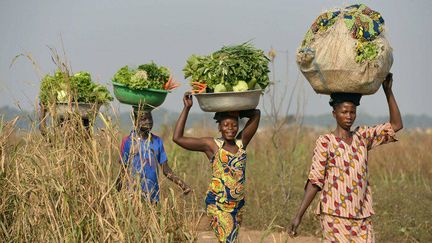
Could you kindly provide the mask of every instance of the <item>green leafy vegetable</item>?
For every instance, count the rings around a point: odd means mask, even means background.
[[[361,63],[365,61],[366,60],[371,61],[369,60],[374,60],[377,56],[379,52],[379,49],[377,45],[373,42],[360,42],[360,40],[357,44],[356,51],[356,55],[355,59],[357,63]]]
[[[123,66],[125,67],[120,68],[114,76],[113,79],[114,80],[119,83],[127,85],[130,80],[133,73],[130,71],[128,66]]]
[[[226,88],[226,91],[233,91],[233,88],[242,80],[247,84],[247,89],[254,89],[257,83],[261,89],[265,89],[269,83],[269,79],[268,75],[269,71],[268,64],[270,60],[267,58],[262,50],[258,50],[249,43],[244,43],[240,45],[226,46],[210,55],[206,56],[200,56],[194,55],[190,56],[183,70],[184,72],[185,78],[189,78],[191,82],[199,82],[207,85],[207,92],[216,92],[216,87],[220,84]],[[220,92],[221,88],[217,88],[218,92]]]
[[[159,66],[153,62],[141,65],[136,69],[131,69],[127,66],[120,68],[114,76],[112,81],[124,84],[128,87],[132,89],[136,89],[140,90],[148,88],[157,89],[164,89],[164,85],[169,81],[170,75],[169,70],[165,67]]]
[[[40,88],[40,99],[43,104],[50,104],[60,102],[68,102],[70,97],[73,102],[94,103],[107,103],[113,99],[106,87],[96,84],[92,82],[90,73],[86,72],[78,72],[71,76],[68,73],[57,70],[53,76],[47,74],[42,80]]]
[[[151,62],[151,63],[138,66],[138,70],[142,70],[146,72],[148,76],[148,80],[153,81],[157,81],[162,82],[164,83],[168,81],[170,74],[169,70],[165,67],[161,66],[159,67],[153,62]]]
[[[227,91],[226,87],[222,84],[217,84],[214,89],[214,92],[217,93],[221,92],[225,92]]]

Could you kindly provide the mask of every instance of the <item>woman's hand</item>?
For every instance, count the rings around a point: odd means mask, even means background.
[[[296,217],[291,221],[291,225],[289,234],[292,238],[293,237],[297,235],[297,229],[301,222],[301,218],[297,217]]]
[[[166,162],[161,165],[162,166],[163,174],[170,180],[180,187],[182,190],[183,195],[187,195],[192,189],[181,179],[173,172],[168,163],[169,162]]]
[[[191,92],[185,92],[184,97],[183,95],[183,99],[184,107],[187,108],[191,108],[193,104],[193,100],[192,97]]]
[[[188,185],[186,183],[182,183],[184,184],[181,186],[182,192],[183,190],[183,195],[185,195],[189,194],[192,190],[192,188]]]
[[[393,80],[392,75],[394,74],[390,73],[386,76],[386,77],[382,84],[383,89],[385,93],[388,93],[392,91],[392,84]]]
[[[301,204],[299,209],[295,217],[292,221],[291,223],[290,232],[289,232],[291,236],[295,236],[297,233],[297,229],[301,222],[303,216],[312,201],[319,190],[319,187],[313,184],[312,184],[310,180],[308,180],[305,190],[304,197]]]
[[[239,112],[239,117],[242,118],[246,117],[247,118],[251,118],[256,113],[257,109],[252,109],[248,110],[244,110]]]
[[[120,174],[116,180],[116,183],[115,183],[117,191],[120,192],[122,188],[122,180]]]
[[[241,112],[238,111],[232,111],[228,112],[229,115],[235,117],[239,117],[239,113]]]

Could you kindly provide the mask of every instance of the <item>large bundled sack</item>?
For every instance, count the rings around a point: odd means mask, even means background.
[[[323,13],[317,18],[308,31],[300,47],[297,52],[297,62],[300,69],[303,74],[317,93],[326,94],[330,94],[336,92],[372,94],[376,92],[389,72],[393,62],[392,49],[388,41],[384,35],[384,20],[378,12],[372,10],[364,4],[357,4],[345,8]]]

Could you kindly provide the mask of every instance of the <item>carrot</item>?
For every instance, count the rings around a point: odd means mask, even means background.
[[[206,90],[204,89],[202,90],[192,90],[192,94],[202,93]]]
[[[198,93],[202,93],[206,91],[207,85],[205,83],[195,82],[191,82],[193,88],[192,93],[194,94]]]
[[[176,82],[172,77],[171,75],[168,80],[164,85],[163,88],[166,90],[171,90],[176,88],[180,86],[180,83]]]
[[[166,91],[172,81],[171,77],[171,75],[166,83],[164,83],[163,87]]]
[[[200,87],[204,87],[205,86],[206,88],[207,85],[203,83],[197,82],[191,82],[192,85],[195,85]]]

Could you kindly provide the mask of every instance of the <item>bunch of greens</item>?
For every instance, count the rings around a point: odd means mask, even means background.
[[[268,78],[269,69],[268,65],[270,60],[262,50],[258,50],[249,43],[244,43],[240,45],[225,46],[220,50],[213,53],[207,56],[201,56],[193,55],[187,60],[187,64],[183,70],[186,78],[190,78],[190,80],[195,92],[213,92],[240,91],[251,90],[257,88],[265,89],[269,83],[269,76]]]
[[[368,61],[373,60],[376,58],[379,52],[379,48],[376,43],[372,42],[360,42],[360,40],[357,44],[356,49],[356,54],[355,61],[358,63],[362,63],[366,60]]]
[[[101,85],[96,84],[92,82],[90,73],[86,72],[78,72],[71,76],[68,72],[64,72],[58,69],[53,76],[47,74],[42,80],[40,88],[40,99],[43,104],[60,103],[68,102],[70,97],[73,102],[92,103],[98,103],[103,104],[113,100],[107,88]]]
[[[169,70],[165,67],[159,66],[153,62],[141,65],[136,69],[132,69],[127,66],[120,68],[114,76],[112,81],[123,84],[132,89],[136,89],[140,90],[148,88],[157,89],[165,89],[164,85],[169,81],[170,77]]]

